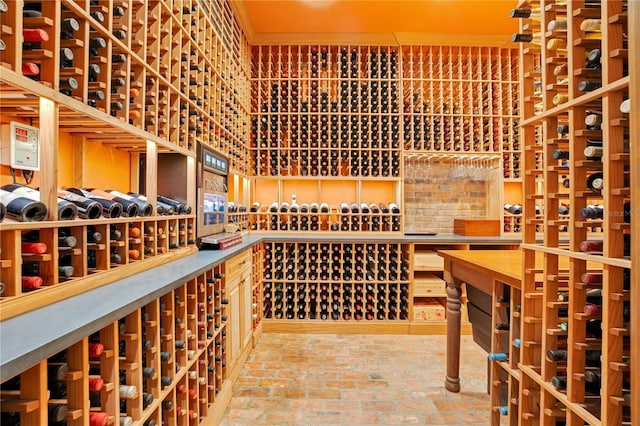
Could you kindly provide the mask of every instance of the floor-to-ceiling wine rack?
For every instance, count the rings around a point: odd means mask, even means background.
[[[638,1],[525,1],[518,4],[516,14],[520,19],[522,108],[521,129],[525,160],[524,189],[524,258],[522,287],[503,300],[494,299],[496,316],[511,323],[510,342],[494,339],[493,397],[492,424],[501,424],[500,413],[508,424],[574,424],[607,425],[636,424],[640,418],[637,389],[640,377],[629,361],[638,352],[637,331],[638,321],[634,303],[637,299],[638,265],[637,219],[632,207],[638,203],[637,153],[638,120],[626,99],[638,97],[638,25],[640,14]],[[561,215],[563,206],[569,206],[569,216]],[[509,396],[507,401],[500,401],[500,391]],[[540,232],[545,236],[542,243],[535,241]],[[496,288],[498,297],[505,289]]]

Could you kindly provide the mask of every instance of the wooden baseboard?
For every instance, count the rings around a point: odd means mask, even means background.
[[[409,334],[409,321],[395,322],[343,321],[335,321],[329,320],[325,321],[309,320],[305,321],[277,320],[263,320],[263,332],[317,334]]]
[[[263,329],[263,323],[261,320],[257,325],[255,329],[253,331],[253,339],[252,337],[253,347],[255,348],[259,342],[262,335]]]
[[[409,334],[416,335],[447,335],[447,327],[446,322],[423,322],[415,321],[410,323],[409,330]],[[472,333],[471,323],[461,323],[461,328],[460,335],[471,335]]]

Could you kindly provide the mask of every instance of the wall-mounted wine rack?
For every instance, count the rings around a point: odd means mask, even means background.
[[[524,273],[521,291],[511,291],[511,302],[495,300],[494,314],[510,323],[510,336],[506,343],[494,338],[492,424],[502,424],[500,413],[508,424],[554,424],[625,425],[640,422],[637,400],[638,371],[630,366],[630,357],[637,352],[637,321],[633,303],[639,297],[632,283],[637,282],[637,254],[629,246],[638,247],[633,230],[638,228],[631,206],[637,204],[637,152],[629,148],[638,138],[637,114],[630,113],[628,98],[637,97],[638,25],[640,8],[634,1],[522,1],[513,14],[520,18],[520,33],[513,38],[523,42],[520,56],[521,68],[522,112],[520,136],[523,140],[525,161],[524,192]],[[535,242],[538,231],[544,234],[544,243]],[[508,392],[508,399],[500,401],[499,391]],[[569,206],[569,216],[561,216],[563,206]],[[566,231],[569,242],[562,241]],[[627,178],[635,173],[635,182]],[[511,316],[502,311],[511,308]],[[496,288],[498,297],[504,289]]]
[[[483,47],[430,46],[405,46],[402,50],[403,143],[405,151],[448,153],[501,153],[503,157],[503,177],[505,181],[521,179],[520,144],[518,130],[519,103],[518,98],[518,69],[517,50]]]
[[[104,285],[115,279],[135,273],[139,268],[132,265],[150,267],[165,262],[176,254],[195,251],[195,237],[194,218],[186,216],[171,217],[103,219],[62,222],[42,222],[35,231],[31,223],[3,224],[2,236],[1,281],[4,285],[2,296],[3,314],[5,318],[35,307],[39,304],[52,302],[70,291],[86,291],[98,285]]]

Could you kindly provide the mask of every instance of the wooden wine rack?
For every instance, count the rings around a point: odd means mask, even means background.
[[[481,47],[433,46],[404,46],[402,52],[403,137],[405,152],[450,153],[468,154],[501,153],[503,157],[503,177],[505,181],[520,179],[520,145],[518,131],[518,63],[517,50]]]
[[[155,207],[156,195],[176,196],[195,206],[195,168],[193,160],[196,142],[212,146],[228,156],[231,172],[246,175],[248,160],[247,140],[250,89],[248,78],[250,55],[247,41],[226,1],[152,1],[90,0],[24,1],[8,2],[8,10],[0,13],[2,40],[7,48],[0,52],[2,70],[0,95],[3,124],[13,120],[40,127],[41,158],[47,158],[33,183],[40,186],[42,201],[48,206],[50,221],[42,223],[18,223],[4,219],[0,233],[3,249],[0,258],[0,280],[6,287],[2,294],[3,318],[34,307],[23,302],[26,296],[36,304],[51,303],[71,291],[81,291],[127,276],[195,250],[195,215],[137,217],[111,220],[78,220],[67,223],[57,221],[57,192],[58,187],[92,185],[91,162],[100,162],[101,158],[89,158],[94,151],[89,145],[98,142],[108,150],[116,149],[129,152],[128,162],[113,165],[130,175],[130,187],[118,189],[145,193]],[[163,174],[172,174],[173,170],[157,167],[164,154],[182,156],[182,160],[171,163],[188,171],[180,193],[162,193]],[[42,271],[44,285],[40,290],[27,293],[21,290],[22,261],[34,262]],[[44,255],[25,257],[20,249],[20,237],[37,228],[49,249]],[[46,32],[46,41],[35,45],[23,45],[22,29],[37,29]],[[63,139],[73,138],[73,165],[57,159]],[[78,246],[68,251],[57,246],[57,236],[69,231],[78,241]],[[40,73],[34,76],[24,76],[22,70],[25,63],[35,64]],[[59,266],[67,265],[69,257],[74,274],[68,279],[58,273]],[[104,236],[103,242],[94,243],[88,240],[87,231],[94,229]],[[155,228],[136,237],[128,236],[130,228],[150,227]],[[125,235],[120,241],[109,237],[112,227]],[[62,172],[67,165],[74,176]],[[247,228],[247,217],[241,226]]]
[[[31,78],[45,86],[65,94],[68,98],[46,94],[48,98],[57,100],[61,106],[70,106],[75,114],[61,122],[62,126],[85,113],[104,123],[90,123],[101,128],[106,122],[114,128],[100,136],[100,140],[124,149],[145,148],[144,138],[161,142],[164,147],[181,152],[195,152],[196,141],[212,146],[229,156],[231,171],[246,175],[248,152],[245,141],[248,129],[248,101],[249,97],[248,66],[250,59],[248,43],[224,0],[214,0],[202,6],[196,1],[155,1],[151,2],[112,0],[80,1],[64,0],[39,2],[21,0],[8,3],[8,11],[2,14],[2,38],[7,48],[0,52],[0,64],[21,76],[24,63],[36,65],[40,72]],[[30,49],[23,48],[21,34],[24,28],[37,28],[46,31],[48,40]],[[139,135],[141,140],[133,141],[131,136],[123,138],[113,130]],[[33,87],[17,78],[18,89],[28,92]],[[16,76],[7,72],[4,78],[11,84]],[[77,121],[67,125],[76,128],[75,132],[82,132]],[[75,22],[75,31],[69,29],[68,22]],[[98,113],[79,105],[94,107]],[[105,120],[108,116],[116,117],[116,121]],[[23,18],[23,9],[31,12]],[[11,102],[2,108],[12,107]]]
[[[118,424],[128,417],[136,424],[146,424],[153,419],[159,424],[193,425],[205,420],[218,422],[231,396],[231,383],[240,371],[232,371],[235,364],[242,365],[250,347],[241,342],[233,342],[231,320],[233,311],[243,308],[233,305],[227,285],[227,276],[238,266],[229,262],[208,270],[160,297],[152,300],[123,317],[92,333],[58,354],[44,360],[1,385],[3,424],[52,424],[53,407],[62,407],[64,420],[73,425],[86,425],[92,416],[104,416],[107,424]],[[238,347],[238,353],[231,354],[232,346]],[[64,372],[55,373],[62,364]]]
[[[63,222],[42,222],[35,231],[32,223],[3,224],[1,236],[3,244],[0,274],[5,287],[2,296],[2,318],[6,319],[66,297],[71,293],[85,291],[158,265],[182,255],[195,252],[195,218],[188,216],[173,216],[164,218],[159,216],[154,218],[137,218],[82,220]],[[35,237],[39,242],[46,244],[47,252],[40,254],[22,254],[21,242],[27,235]],[[24,290],[21,283],[24,276],[39,275],[43,280],[42,287],[32,290]],[[77,242],[72,248],[58,240],[67,236],[73,237]],[[70,266],[74,269],[68,276],[59,272],[64,266]],[[34,273],[22,269],[31,264]],[[94,239],[96,233],[100,234],[99,240]]]
[[[265,321],[338,321],[342,322],[365,321],[408,321],[410,317],[410,280],[411,246],[407,244],[373,243],[298,242],[284,243],[265,243],[265,268],[262,300]]]
[[[533,34],[531,43],[523,43],[520,54],[522,114],[520,136],[524,145],[525,168],[524,185],[523,281],[521,290],[512,289],[509,301],[494,299],[494,318],[508,322],[509,338],[502,339],[506,332],[494,332],[493,351],[506,354],[507,361],[492,363],[492,424],[555,424],[560,420],[572,424],[607,425],[637,424],[640,420],[638,387],[640,376],[629,364],[630,357],[638,354],[637,317],[633,303],[639,299],[633,284],[638,282],[637,220],[632,209],[624,204],[638,205],[638,154],[634,147],[639,139],[637,113],[625,114],[620,108],[623,99],[639,97],[637,77],[639,5],[634,1],[593,2],[586,0],[559,2],[542,0],[520,2],[517,8],[533,10],[531,16],[520,20],[520,34]],[[604,206],[604,215],[598,219],[584,214],[582,209],[595,204]],[[587,182],[596,173],[602,173],[604,184],[602,191],[594,191]],[[602,140],[602,158],[588,157],[585,148],[596,144]],[[566,350],[566,361],[555,361],[548,351]],[[556,150],[569,151],[569,159],[563,164],[558,160]],[[603,247],[588,251],[587,241],[603,241]],[[558,210],[564,203],[570,207],[569,217],[561,217]],[[591,18],[602,23],[601,30],[590,30]],[[544,234],[543,244],[535,243],[538,231]],[[498,298],[506,290],[500,286],[493,291]],[[593,290],[601,292],[601,300],[591,298]],[[601,118],[602,126],[594,126],[592,120]],[[562,183],[567,177],[570,184],[567,190]],[[569,243],[562,241],[566,229]]]

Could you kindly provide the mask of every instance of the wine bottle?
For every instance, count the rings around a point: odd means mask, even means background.
[[[580,24],[580,29],[585,32],[588,33],[597,33],[601,32],[601,19],[584,19]]]
[[[89,426],[107,426],[109,423],[109,414],[105,412],[91,411],[89,413]]]
[[[48,418],[50,423],[57,423],[61,422],[65,420],[68,412],[67,406],[62,404],[55,404],[49,401],[48,412]]]
[[[175,207],[157,200],[156,210],[157,214],[161,215],[163,214],[167,215],[171,215],[175,213]],[[141,194],[136,193],[132,192],[128,192],[127,194],[132,197],[136,198],[144,203],[148,203],[147,197]]]
[[[540,13],[539,9],[531,9],[519,8],[517,9],[512,9],[509,15],[511,18],[534,19],[540,20]]]
[[[578,85],[578,90],[582,92],[586,92],[595,90],[601,87],[602,86],[602,82],[598,80],[584,80],[586,81],[581,81]]]
[[[78,188],[65,188],[66,191],[79,195],[97,202],[102,206],[102,213],[104,217],[111,218],[115,218],[120,217],[123,213],[123,205],[119,202],[96,195]],[[137,205],[133,204],[131,206],[134,210],[133,214],[129,211],[126,212],[127,217],[131,217],[137,215]]]
[[[22,64],[22,74],[29,77],[34,77],[39,76],[40,72],[40,68],[39,67],[36,63],[30,62],[26,62]]]
[[[552,99],[552,103],[555,105],[559,105],[568,102],[569,98],[568,94],[566,93],[557,93]]]
[[[625,99],[620,105],[620,110],[622,113],[629,114],[631,109],[631,106],[630,99]]]
[[[122,199],[132,202],[138,205],[138,215],[145,217],[151,216],[153,213],[153,208],[151,204],[145,201],[143,201],[137,198],[115,190],[108,189],[105,191],[94,189],[88,189],[93,193],[97,193],[98,195],[102,195],[101,192],[107,193],[117,197],[119,202]]]
[[[603,190],[604,186],[604,177],[602,172],[598,172],[591,174],[587,179],[587,188],[597,192],[601,192]]]
[[[49,41],[49,36],[47,32],[42,29],[24,28],[22,29],[23,36],[23,48],[28,49],[33,48],[37,46],[31,45],[31,43],[35,43],[39,44],[40,43]]]
[[[508,355],[505,353],[489,353],[488,357],[490,361],[507,361],[508,359]]]
[[[604,153],[604,150],[602,146],[592,146],[594,145],[585,147],[584,151],[584,155],[588,158],[598,159],[602,157]]]
[[[570,152],[566,150],[554,150],[552,154],[552,158],[556,160],[568,160],[570,157]]]
[[[96,219],[102,216],[102,207],[99,203],[95,201],[69,191],[61,189],[58,189],[58,197],[75,204],[78,212],[78,216],[87,219]]]
[[[191,214],[191,207],[185,203],[171,198],[159,195],[157,198],[158,201],[168,205],[173,206],[176,214]]]
[[[505,204],[503,209],[511,214],[518,215],[522,214],[522,205],[518,204],[513,205],[509,204]]]
[[[46,205],[40,201],[25,197],[0,189],[0,202],[3,208],[4,206],[0,220],[5,216],[10,219],[22,222],[29,222],[42,221],[46,219],[48,211]]]
[[[604,210],[603,206],[597,205],[589,205],[580,210],[580,216],[584,219],[602,219],[604,216]]]
[[[529,43],[540,45],[540,38],[539,34],[521,33],[516,33],[512,35],[511,40],[512,42]]]
[[[60,37],[63,39],[69,40],[74,38],[74,33],[80,30],[80,26],[78,22],[75,18],[63,18],[61,25],[61,33]]]

